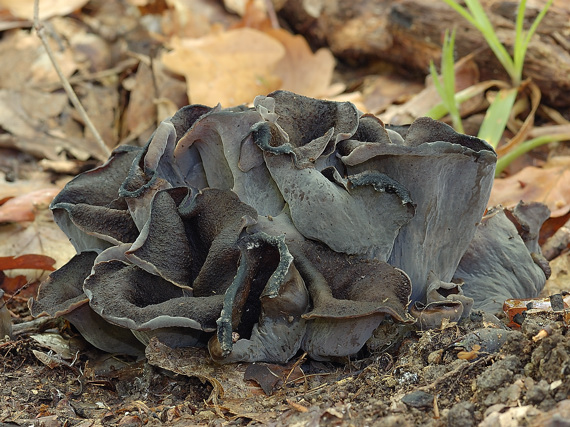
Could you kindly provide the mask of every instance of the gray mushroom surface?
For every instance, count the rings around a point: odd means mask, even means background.
[[[255,99],[253,108],[189,105],[161,123],[144,147],[118,147],[106,163],[73,179],[51,203],[55,218],[79,254],[42,284],[37,300],[31,300],[32,314],[65,315],[92,344],[104,350],[137,354],[152,336],[171,346],[208,346],[211,357],[219,363],[266,361],[284,363],[302,350],[317,361],[355,355],[379,327],[390,328],[415,322],[421,327],[438,327],[444,319],[455,320],[468,314],[472,306],[496,308],[498,298],[533,296],[543,287],[545,277],[536,238],[541,221],[524,206],[507,215],[493,211],[484,217],[497,155],[485,141],[456,133],[451,127],[424,117],[405,127],[387,127],[376,117],[359,112],[352,103],[317,100],[281,90]],[[498,256],[503,249],[512,253],[519,272],[513,275],[511,266]]]
[[[477,229],[475,234],[455,273],[455,277],[465,282],[464,293],[475,301],[475,308],[492,312],[497,312],[502,309],[504,300],[511,298],[532,298],[537,296],[542,289],[547,278],[544,266],[545,260],[539,261],[540,250],[535,240],[541,225],[550,215],[543,205],[535,204],[530,207],[519,204],[512,212],[502,207],[491,209],[483,218]],[[532,224],[523,232],[517,217],[525,218],[528,222],[522,224]],[[518,224],[521,231],[522,237],[517,228]],[[539,252],[531,252],[531,247]]]

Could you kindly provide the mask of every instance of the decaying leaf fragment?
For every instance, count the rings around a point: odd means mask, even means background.
[[[287,362],[301,349],[317,361],[355,355],[380,325],[393,327],[418,321],[423,327],[434,327],[468,314],[472,305],[485,306],[493,292],[475,290],[492,275],[469,261],[469,251],[483,227],[477,225],[487,205],[496,159],[494,151],[484,141],[456,133],[448,126],[423,117],[406,127],[387,127],[375,116],[361,114],[352,104],[318,100],[283,91],[255,98],[253,108],[190,105],[161,123],[144,148],[118,147],[106,164],[73,179],[51,204],[57,222],[69,237],[79,254],[42,284],[38,300],[31,302],[32,314],[66,315],[93,344],[109,351],[114,345],[106,335],[120,330],[129,337],[120,351],[135,353],[154,338],[173,347],[207,347],[212,358],[221,363],[246,361]],[[533,229],[541,223],[522,215],[518,224],[528,232],[520,243],[528,255],[519,261],[532,272],[535,264],[528,251],[533,245]],[[532,276],[532,287],[517,287],[515,277],[506,288],[512,294],[535,293],[544,283],[540,274]],[[489,234],[490,246],[500,248],[505,244],[501,233]],[[95,335],[83,322],[96,322]]]

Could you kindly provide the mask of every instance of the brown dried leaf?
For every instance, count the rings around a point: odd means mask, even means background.
[[[123,86],[130,91],[130,98],[128,106],[126,110],[124,123],[126,127],[127,134],[140,134],[147,129],[156,126],[156,106],[153,102],[156,98],[152,72],[150,66],[142,61],[139,65],[135,76],[130,77],[123,82]]]
[[[90,146],[80,139],[64,134],[60,128],[59,117],[67,107],[68,100],[64,93],[46,93],[30,89],[19,91],[4,89],[0,89],[0,127],[10,133],[14,138],[2,142],[4,147],[15,148],[41,158],[46,158],[52,160],[60,159],[61,152],[66,149],[78,158],[85,160],[93,155],[97,158],[98,152],[95,146]]]
[[[206,0],[168,0],[167,3],[170,8],[163,13],[161,19],[163,33],[168,37],[173,36],[193,38],[202,37],[209,34],[214,30],[218,30],[221,28],[227,28],[238,21],[239,18],[236,15],[228,13],[221,2]]]
[[[33,353],[36,358],[45,365],[52,369],[59,367],[63,365],[63,361],[62,360],[43,352],[36,350],[32,350]]]
[[[37,36],[29,31],[19,30],[15,32],[3,33],[3,37],[0,43],[0,57],[2,61],[2,67],[0,67],[0,88],[13,89],[27,87],[34,85],[59,82],[59,78],[53,67],[45,50]],[[56,58],[64,75],[68,78],[77,68],[73,56],[73,52],[68,49],[62,51],[56,43],[51,43]]]
[[[266,395],[272,395],[277,390],[282,387],[285,380],[292,381],[303,377],[303,371],[297,366],[293,367],[267,363],[254,363],[248,365],[244,374],[244,379],[256,382],[262,388]]]
[[[563,216],[570,211],[570,156],[561,156],[550,159],[542,168],[530,166],[509,177],[495,179],[489,202],[489,206],[501,204],[506,207],[513,207],[521,200],[528,202],[534,201],[546,204],[551,211],[551,217]]]
[[[177,110],[188,103],[185,82],[173,77],[171,73],[166,72],[162,63],[154,61],[152,69],[145,61],[141,61],[138,67],[136,75],[123,80],[123,87],[130,91],[129,103],[126,110],[124,124],[126,134],[140,136],[146,143],[146,140],[162,120],[175,114]]]
[[[6,295],[13,295],[17,292],[20,297],[26,298],[35,297],[37,294],[37,289],[40,283],[35,282],[27,286],[25,286],[29,283],[27,278],[23,275],[19,275],[14,277],[4,275],[4,276],[0,281],[0,288],[5,291]],[[0,334],[1,337],[1,331]]]
[[[185,76],[188,87],[188,98],[190,102],[212,106],[219,103],[227,107],[249,102],[258,95],[268,93],[279,88],[282,83],[275,73],[275,68],[285,54],[285,49],[281,43],[260,31],[247,28],[241,28],[197,39],[172,39],[172,51],[163,55],[161,59],[165,66],[172,71]]]
[[[42,0],[39,5],[39,15],[40,19],[46,19],[55,16],[61,16],[69,14],[74,11],[83,7],[89,0]],[[33,17],[34,0],[0,0],[0,8],[4,8],[9,10],[11,14],[19,18],[32,20]]]
[[[76,252],[67,237],[54,222],[51,212],[47,207],[36,211],[36,217],[34,221],[26,224],[10,224],[0,226],[0,241],[3,243],[0,246],[0,256],[18,256],[31,253],[49,256],[56,260],[54,267],[58,268],[65,264]],[[24,274],[29,281],[37,280],[42,277],[41,271],[33,270],[11,270],[11,275]]]
[[[310,97],[322,97],[335,95],[344,89],[344,85],[330,87],[335,66],[335,58],[329,49],[322,48],[313,53],[306,40],[301,35],[294,35],[282,29],[270,29],[265,31],[269,35],[279,41],[285,47],[285,56],[277,63],[276,74],[281,78],[282,82],[280,89],[287,90]]]
[[[366,111],[375,114],[384,111],[396,101],[400,104],[409,99],[414,95],[418,93],[424,88],[423,84],[411,81],[395,74],[377,75],[365,78],[362,91],[363,101],[366,107]]]
[[[44,255],[26,254],[16,257],[0,257],[0,270],[19,269],[39,269],[52,271],[56,269],[53,266],[56,261],[52,258]]]
[[[108,147],[113,148],[118,144],[118,129],[117,120],[119,96],[116,86],[104,86],[88,85],[85,89],[85,93],[81,100],[86,111],[90,119]],[[106,155],[100,150],[95,142],[94,137],[89,130],[85,127],[85,140],[84,147],[97,158],[105,159]]]
[[[43,189],[30,192],[10,199],[0,206],[0,223],[13,222],[20,222],[33,221],[35,218],[35,214],[36,210],[49,206],[54,197],[59,193],[60,189],[56,188],[43,188]]]
[[[42,171],[34,170],[37,168],[34,166],[32,171],[25,170],[14,182],[9,182],[4,175],[0,173],[0,204],[4,203],[9,199],[13,198],[33,192],[37,189],[54,189],[61,190],[72,177],[65,177],[52,184],[51,181],[54,175]],[[3,161],[6,161],[5,165],[18,165],[19,170],[22,172],[23,167],[20,162],[24,162],[19,156],[7,151],[2,151],[0,155]],[[46,199],[44,203],[40,203],[41,208],[45,208],[51,201]]]
[[[244,380],[245,365],[218,365],[212,361],[206,349],[193,347],[173,349],[163,344],[156,338],[152,338],[145,352],[149,364],[183,375],[200,378],[211,383],[214,388],[209,400],[216,404],[218,398],[230,399],[234,398],[241,399],[246,399],[255,395],[251,392],[256,389],[248,385]]]

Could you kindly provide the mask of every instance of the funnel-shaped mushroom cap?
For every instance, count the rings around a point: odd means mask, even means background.
[[[209,341],[210,354],[214,360],[224,363],[239,361],[261,361],[284,363],[294,356],[299,349],[305,332],[305,320],[300,317],[309,307],[309,296],[303,280],[292,262],[293,258],[286,245],[283,237],[270,236],[262,232],[243,237],[239,242],[242,254],[239,268],[233,283],[225,295],[224,308],[218,321],[218,334]],[[232,332],[236,330],[240,338],[233,344]]]
[[[59,269],[51,273],[47,279],[40,285],[37,299],[31,298],[29,301],[30,311],[33,316],[38,316],[45,314],[54,317],[60,316],[84,304],[89,300],[83,292],[82,286],[85,279],[89,274],[94,261],[97,256],[97,252],[83,252],[76,255],[65,265]]]
[[[194,182],[190,183],[186,180],[194,178],[184,175],[176,163],[174,157],[174,152],[176,144],[200,116],[206,115],[215,110],[201,105],[193,105],[182,108],[172,118],[164,120],[153,134],[147,144],[138,154],[130,166],[127,175],[120,188],[120,195],[125,198],[132,217],[138,228],[142,228],[148,219],[150,203],[156,193],[161,190],[179,186],[186,186],[195,187]],[[194,164],[197,176],[203,174],[199,164]]]
[[[77,252],[96,249],[104,249],[114,244],[133,242],[139,233],[128,211],[124,199],[119,197],[119,188],[125,177],[130,164],[140,151],[140,148],[126,146],[117,148],[106,163],[96,168],[79,175],[69,182],[59,194],[53,200],[50,207],[52,209],[55,221],[62,230],[66,233]]]
[[[332,155],[338,142],[349,137],[357,130],[358,122],[357,112],[352,104],[317,100],[303,97],[286,92],[277,92],[266,97],[256,97],[256,104],[268,121],[257,123],[252,127],[253,140],[258,147],[264,151],[264,158],[268,169],[287,203],[294,225],[306,238],[321,241],[336,251],[351,254],[364,254],[384,260],[388,257],[399,229],[410,220],[415,212],[408,191],[396,181],[382,173],[366,171],[343,178],[343,173],[332,166],[320,170],[314,166],[317,160]]]
[[[512,298],[529,298],[536,297],[545,285],[546,276],[540,263],[535,263],[536,253],[534,258],[519,234],[515,225],[507,216],[504,208],[498,207],[490,210],[483,218],[477,229],[475,234],[455,273],[455,278],[464,281],[463,290],[466,296],[473,298],[475,308],[491,312],[496,312],[500,311],[505,300]],[[541,206],[537,206],[535,213],[536,217],[531,221],[539,227],[550,216]],[[533,226],[528,232],[533,235],[536,230]]]
[[[186,204],[179,207],[179,212],[184,222],[187,238],[193,253],[192,267],[198,270],[192,285],[195,296],[221,295],[227,290],[235,276],[240,255],[240,251],[237,243],[244,229],[249,225],[254,224],[258,214],[253,208],[241,202],[235,194],[228,190],[205,189]]]
[[[209,187],[227,190],[232,189],[239,197],[241,201],[253,207],[262,215],[278,215],[285,203],[263,162],[262,152],[251,142],[250,127],[261,120],[261,116],[254,110],[235,111],[231,110],[221,110],[205,115],[199,119],[178,143],[175,152],[176,163],[188,183],[199,188]],[[203,172],[199,181],[192,179],[198,164]]]
[[[529,252],[539,254],[542,252],[538,242],[540,230],[545,221],[549,218],[551,213],[548,207],[541,203],[536,202],[526,203],[521,201],[513,209],[504,209],[504,212],[515,226],[520,236],[523,240],[529,251]]]
[[[163,341],[174,343],[175,339],[168,336],[168,328],[178,328],[172,332],[191,342],[201,336],[197,331],[213,332],[216,328],[216,321],[221,311],[225,293],[236,275],[240,251],[237,243],[243,230],[256,216],[255,210],[244,204],[232,192],[213,189],[207,189],[194,195],[186,188],[174,188],[157,192],[152,201],[148,220],[144,227],[140,238],[124,255],[124,259],[107,259],[95,264],[92,275],[86,280],[84,287],[92,308],[109,322],[137,331],[159,330]],[[180,328],[189,328],[187,333],[181,333]]]
[[[398,321],[405,323],[414,321],[406,311],[411,291],[411,281],[405,273],[381,261],[352,258],[348,258],[321,245],[307,242],[301,252],[295,252],[295,262],[309,290],[313,305],[312,310],[302,316],[307,322],[307,331],[301,347],[315,360],[327,360],[333,357],[353,355],[359,351],[387,315]]]
[[[94,261],[97,256],[97,252],[83,252],[72,258],[67,264],[51,274],[47,280],[41,284],[38,295],[38,300],[30,299],[29,303],[32,316],[47,314],[53,317],[63,316],[71,322],[79,331],[84,338],[93,345],[98,348],[111,353],[122,353],[132,355],[140,355],[144,354],[144,349],[128,329],[121,328],[108,323],[92,310],[87,303],[89,298],[83,293],[83,285],[85,278],[89,275]]]
[[[191,291],[179,287],[159,277],[150,274],[136,266],[115,260],[96,264],[93,268],[93,273],[85,280],[84,289],[89,299],[91,308],[108,322],[133,330],[151,330],[170,327],[183,327],[205,331],[215,331],[215,321],[219,313],[223,299],[221,295],[209,297],[193,297]]]
[[[354,173],[371,170],[386,174],[407,189],[416,207],[415,216],[400,231],[395,241],[393,250],[387,262],[407,272],[413,283],[412,300],[425,300],[430,272],[434,273],[439,280],[449,283],[462,256],[474,235],[478,223],[486,207],[492,185],[496,156],[491,146],[479,139],[457,133],[448,125],[426,118],[420,118],[407,128],[397,127],[397,131],[402,132],[402,138],[394,138],[387,144],[385,138],[378,142],[350,142],[344,149],[342,160],[346,165],[349,173]]]
[[[185,287],[189,289],[194,278],[192,265],[200,262],[202,256],[191,250],[190,244],[185,237],[186,232],[183,221],[178,211],[178,205],[195,196],[187,187],[180,187],[157,192],[151,202],[147,221],[144,225],[138,238],[125,253],[125,259],[150,273],[161,277],[180,287]]]

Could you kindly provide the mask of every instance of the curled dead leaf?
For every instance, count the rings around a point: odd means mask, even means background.
[[[529,166],[506,178],[497,178],[494,183],[489,202],[490,205],[502,205],[508,207],[514,206],[521,200],[527,202],[536,201],[547,205],[551,211],[551,217],[563,216],[570,211],[570,156],[561,156],[550,159],[542,168]]]

